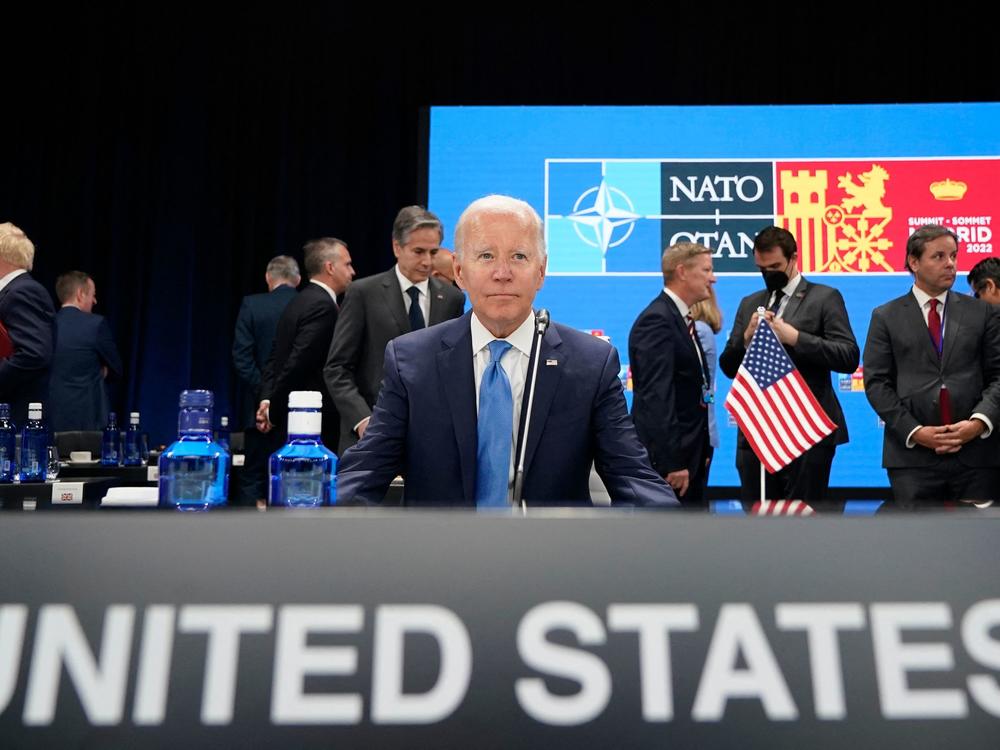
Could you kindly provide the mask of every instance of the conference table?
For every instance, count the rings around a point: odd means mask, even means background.
[[[995,747],[1000,736],[1000,583],[1000,511],[965,503],[906,510],[882,503],[860,518],[843,503],[817,508],[811,516],[751,517],[753,506],[703,512],[548,508],[491,512],[341,507],[310,510],[234,508],[202,513],[155,511],[5,513],[0,520],[0,732],[3,746],[500,748],[658,747]]]

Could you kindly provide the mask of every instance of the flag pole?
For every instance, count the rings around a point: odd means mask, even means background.
[[[760,502],[762,507],[766,500],[765,483],[766,479],[765,474],[765,468],[762,459],[760,462]],[[766,325],[770,325],[765,316],[765,308],[761,305],[757,310],[759,324],[762,323]]]
[[[765,496],[765,468],[763,462],[760,462],[760,501],[762,506],[766,499]]]

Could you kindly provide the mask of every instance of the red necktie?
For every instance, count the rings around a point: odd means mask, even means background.
[[[942,350],[942,341],[941,320],[937,310],[939,301],[933,298],[929,300],[930,308],[928,314],[928,326],[932,342],[939,357],[941,356]]]
[[[928,325],[930,336],[936,352],[940,358],[943,352],[941,322],[937,309],[939,301],[933,298],[929,300],[930,308],[928,312]],[[943,384],[939,393],[939,404],[941,424],[947,425],[952,423],[952,414],[949,390]]]

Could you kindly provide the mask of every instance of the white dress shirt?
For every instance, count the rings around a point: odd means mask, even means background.
[[[318,280],[314,279],[310,279],[310,283],[316,284],[325,290],[330,295],[334,302],[335,306],[339,307],[337,304],[336,296],[336,292],[332,288],[326,284]]]
[[[512,346],[504,354],[500,363],[510,382],[513,405],[513,431],[511,437],[511,455],[508,490],[512,488],[514,473],[514,460],[516,451],[515,438],[518,434],[521,407],[534,334],[535,314],[529,314],[519,327],[505,339]],[[488,345],[497,338],[488,331],[473,311],[470,322],[471,330],[477,415],[479,407],[479,393],[483,375],[490,362],[490,356]]]
[[[690,308],[678,295],[668,288],[664,287],[663,291],[673,300],[679,311],[686,327],[688,326],[688,319],[690,315]],[[693,344],[703,372],[705,368],[700,347],[696,344]]]
[[[0,279],[0,292],[13,280],[18,276],[28,272],[24,269],[17,269],[7,274]]]

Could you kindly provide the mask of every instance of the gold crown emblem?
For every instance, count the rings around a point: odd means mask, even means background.
[[[966,182],[957,181],[947,178],[943,180],[934,182],[930,184],[929,189],[935,199],[945,201],[961,200],[964,196],[968,188]]]

